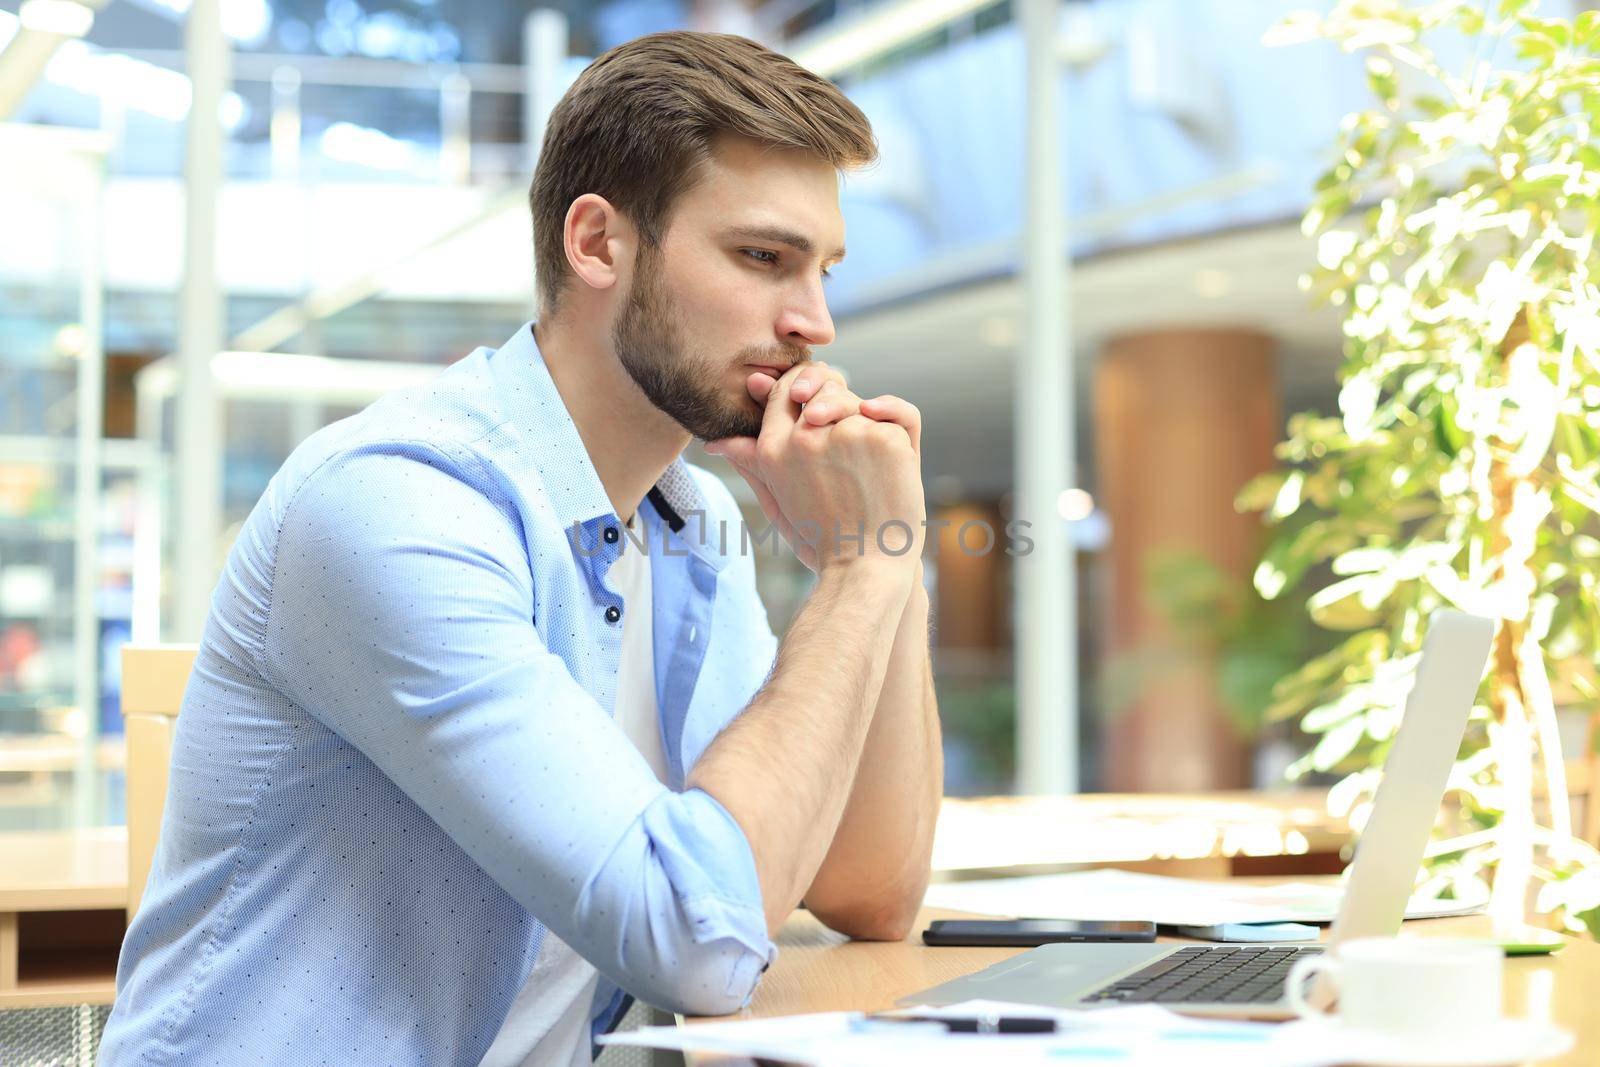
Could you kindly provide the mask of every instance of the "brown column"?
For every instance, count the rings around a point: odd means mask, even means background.
[[[1252,572],[1261,543],[1259,516],[1237,514],[1232,502],[1250,477],[1268,468],[1281,430],[1273,340],[1261,333],[1240,329],[1184,329],[1125,335],[1108,343],[1097,371],[1095,424],[1099,498],[1111,522],[1109,650],[1114,656],[1159,646],[1169,635],[1149,589],[1147,567],[1154,554],[1173,549],[1198,552],[1244,583]],[[1204,661],[1148,665],[1131,699],[1106,724],[1104,787],[1113,791],[1185,791],[1233,788],[1249,785],[1247,747],[1234,731],[1216,697],[1213,665]]]
[[[1004,594],[1006,586],[1005,523],[996,507],[987,504],[965,503],[934,509],[933,519],[941,524],[933,529],[937,540],[937,569],[936,638],[940,649],[996,650],[1003,645],[1002,622],[1005,616]]]

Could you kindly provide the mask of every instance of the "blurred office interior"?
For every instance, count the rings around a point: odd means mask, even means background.
[[[841,186],[850,255],[829,283],[839,340],[821,355],[847,370],[858,393],[899,392],[923,409],[929,515],[948,522],[929,561],[949,794],[1275,789],[1309,742],[1292,726],[1259,719],[1269,682],[1319,647],[1298,605],[1264,605],[1250,590],[1261,520],[1235,508],[1239,488],[1270,464],[1288,412],[1334,409],[1341,334],[1335,310],[1315,307],[1296,283],[1315,253],[1298,226],[1342,115],[1363,103],[1362,64],[1334,48],[1267,49],[1261,37],[1295,5],[1291,0],[1096,0],[1042,6],[1027,0],[656,0],[485,5],[444,0],[9,0],[0,5],[0,831],[116,825],[125,819],[118,649],[125,641],[194,641],[229,541],[282,460],[308,433],[511,333],[532,315],[532,263],[525,195],[544,114],[590,57],[638,34],[679,26],[752,35],[836,80],[873,120],[882,163]],[[757,561],[767,606],[780,634],[806,589],[806,571],[784,554]],[[1039,456],[1032,558],[974,549],[1024,511],[1020,477]],[[1045,82],[1029,86],[1039,47],[1025,30],[1038,11],[1056,24]],[[726,477],[760,528],[760,511],[731,469],[701,457]],[[1039,229],[1065,254],[1029,260]]]

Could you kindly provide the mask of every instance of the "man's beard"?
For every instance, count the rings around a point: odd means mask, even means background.
[[[646,243],[640,245],[629,296],[612,331],[613,346],[621,363],[650,402],[696,438],[707,441],[736,436],[758,437],[763,414],[727,396],[724,390],[725,367],[709,363],[686,350],[682,320],[667,300],[658,270],[659,250]],[[795,346],[774,345],[772,349],[751,349],[741,354],[749,357],[741,362],[785,365],[809,359],[809,353]]]

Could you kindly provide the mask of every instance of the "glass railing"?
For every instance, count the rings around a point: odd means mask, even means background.
[[[1081,254],[1293,218],[1304,208],[1331,130],[1365,94],[1361,64],[1331,48],[1267,49],[1261,36],[1299,1],[1101,0],[1061,5],[1062,91],[1068,126],[1064,159],[1073,248]],[[1022,44],[1008,4],[969,4],[962,18],[840,70],[841,84],[872,120],[884,151],[875,169],[848,177],[842,191],[852,256],[836,271],[831,297],[839,314],[1014,270],[1020,219],[1024,121]],[[231,131],[226,160],[231,179],[501,186],[526,185],[532,156],[523,140],[526,70],[511,64],[422,65],[368,58],[272,55],[240,50],[233,58],[233,88],[223,112]],[[57,120],[106,127],[112,134],[111,175],[178,176],[188,91],[180,51],[105,53],[73,41],[75,59],[39,90]],[[794,4],[762,8],[768,22],[807,24],[794,43],[799,50],[828,28],[807,22],[827,7],[838,24],[893,5]],[[559,79],[564,87],[586,61],[573,57]]]

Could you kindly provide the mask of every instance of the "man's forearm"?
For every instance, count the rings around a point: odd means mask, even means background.
[[[857,769],[855,781],[832,846],[805,897],[808,908],[830,927],[857,937],[884,939],[904,938],[917,913],[927,883],[934,828],[942,795],[942,748],[929,651],[929,601],[919,579],[899,624],[879,699]]]
[[[846,804],[897,637],[896,622],[903,616],[914,576],[910,566],[872,561],[824,572],[780,647],[772,674],[750,705],[709,747],[689,776],[687,786],[705,790],[725,806],[744,831],[754,855],[769,927],[773,932],[799,902],[827,854]]]

